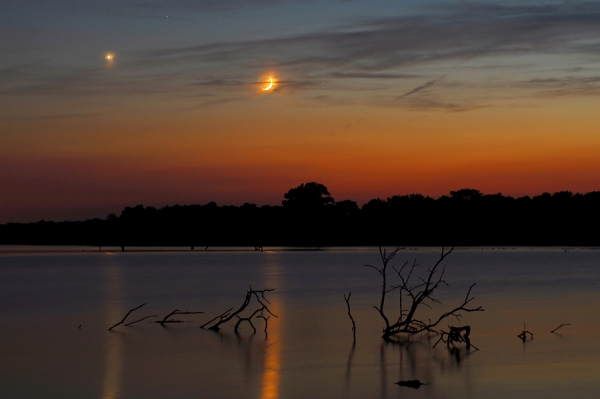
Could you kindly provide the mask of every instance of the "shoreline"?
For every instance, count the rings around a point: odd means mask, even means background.
[[[79,247],[59,246],[55,248],[48,246],[10,245],[5,248],[0,244],[0,255],[55,254],[116,254],[139,253],[206,253],[229,252],[264,252],[268,253],[277,252],[303,252],[364,251],[377,250],[378,246],[317,247],[265,247],[262,251],[249,247],[212,247],[191,249],[191,247],[149,247],[135,246],[128,250],[127,246],[123,252],[119,247],[109,247],[101,249],[90,247]],[[560,252],[581,251],[599,251],[600,247],[582,246],[462,246],[454,248],[454,251],[552,251]],[[401,247],[403,251],[437,252],[442,247],[422,246]]]

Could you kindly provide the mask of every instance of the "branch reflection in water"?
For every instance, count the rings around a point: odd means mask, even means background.
[[[356,342],[354,341],[351,347],[351,349],[349,353],[346,367],[345,380],[345,384],[346,388],[350,388],[352,366],[355,354],[356,346]]]
[[[423,335],[416,337],[396,337],[392,340],[388,340],[382,343],[380,350],[381,397],[386,397],[387,379],[388,368],[396,369],[396,365],[389,363],[386,358],[388,351],[398,352],[398,374],[394,381],[405,381],[418,380],[428,386],[431,391],[430,394],[434,397],[440,393],[435,391],[436,379],[447,372],[460,371],[462,362],[476,351],[466,349],[464,345],[441,346],[436,349],[432,347],[432,337]],[[462,370],[461,374],[456,376],[470,386],[469,369]]]
[[[106,335],[106,358],[103,385],[102,399],[114,399],[120,396],[121,381],[123,369],[124,343],[124,335],[116,331],[112,331]],[[106,316],[106,325],[110,325],[116,320],[120,319],[124,313],[122,305],[123,292],[124,292],[121,266],[115,262],[107,267],[107,285],[106,289],[107,295],[108,310]]]
[[[282,267],[279,261],[279,253],[265,252],[260,255],[266,257],[264,268],[264,286],[276,289],[272,296],[270,309],[277,317],[270,317],[268,321],[268,335],[265,337],[266,341],[261,391],[260,399],[277,399],[279,396],[279,392],[281,361],[281,349],[282,345],[281,338],[281,330],[283,317],[280,291],[283,285],[282,276]]]

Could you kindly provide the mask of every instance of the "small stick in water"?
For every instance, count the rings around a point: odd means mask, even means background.
[[[564,326],[569,326],[572,324],[568,324],[568,323],[566,324],[560,324],[558,327],[551,331],[551,333],[555,333],[558,330]]]
[[[343,295],[347,306],[347,312],[350,319],[352,323],[353,341],[355,345],[356,342],[356,328],[355,321],[352,315],[351,314],[350,301],[351,293],[350,291],[347,297],[344,293]]]
[[[125,324],[125,326],[129,326],[137,323],[149,318],[158,317],[158,315],[150,315],[152,316],[147,316],[132,322]]]
[[[109,328],[108,331],[110,331],[114,328],[124,323],[125,319],[134,311],[146,305],[148,303],[144,303],[144,304],[130,310],[129,311],[124,317],[121,321]]]

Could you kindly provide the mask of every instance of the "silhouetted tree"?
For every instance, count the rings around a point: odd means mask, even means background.
[[[469,200],[478,199],[482,197],[482,193],[478,190],[472,189],[467,189],[462,189],[455,191],[451,191],[450,194],[451,198],[461,200]]]
[[[346,216],[352,216],[356,215],[359,211],[360,209],[358,206],[357,202],[350,200],[343,200],[341,201],[335,202],[335,208],[339,215],[340,214]]]
[[[326,186],[322,184],[314,182],[310,182],[308,183],[304,183],[295,188],[290,189],[284,196],[285,199],[282,201],[282,205],[286,208],[307,209],[317,209],[334,203],[334,199],[331,195]]]
[[[43,221],[32,223],[8,223],[0,226],[0,244],[122,246],[180,246],[184,247],[243,246],[253,247],[276,246],[393,245],[401,241],[404,245],[441,245],[447,242],[457,245],[569,245],[600,246],[600,236],[596,233],[600,218],[600,191],[577,195],[567,191],[515,198],[498,193],[484,195],[478,190],[465,188],[435,199],[417,194],[391,196],[384,200],[379,198],[369,201],[360,208],[355,201],[347,200],[335,202],[327,187],[320,183],[310,182],[288,190],[280,206],[245,204],[241,206],[217,205],[214,201],[203,205],[168,206],[158,209],[140,205],[125,208],[120,214],[110,214],[105,220],[97,219],[61,222]]]

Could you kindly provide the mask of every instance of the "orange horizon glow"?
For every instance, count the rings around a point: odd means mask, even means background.
[[[438,113],[414,120],[411,112],[357,107],[351,112],[341,108],[292,107],[288,97],[265,96],[241,109],[235,103],[218,106],[197,114],[149,112],[142,104],[127,115],[115,114],[68,119],[31,120],[26,123],[7,121],[7,130],[18,128],[22,134],[9,136],[2,150],[0,183],[11,195],[0,198],[0,223],[8,222],[101,217],[139,203],[149,206],[216,202],[222,205],[250,203],[278,205],[287,190],[304,182],[317,181],[326,185],[336,200],[350,199],[362,203],[374,198],[415,193],[436,197],[467,186],[483,192],[517,196],[559,191],[587,192],[600,190],[600,137],[594,132],[600,117],[583,107],[573,116],[562,108],[563,102],[557,100],[554,112],[531,109],[484,109],[467,113]],[[576,141],[563,134],[565,130],[578,132]]]

